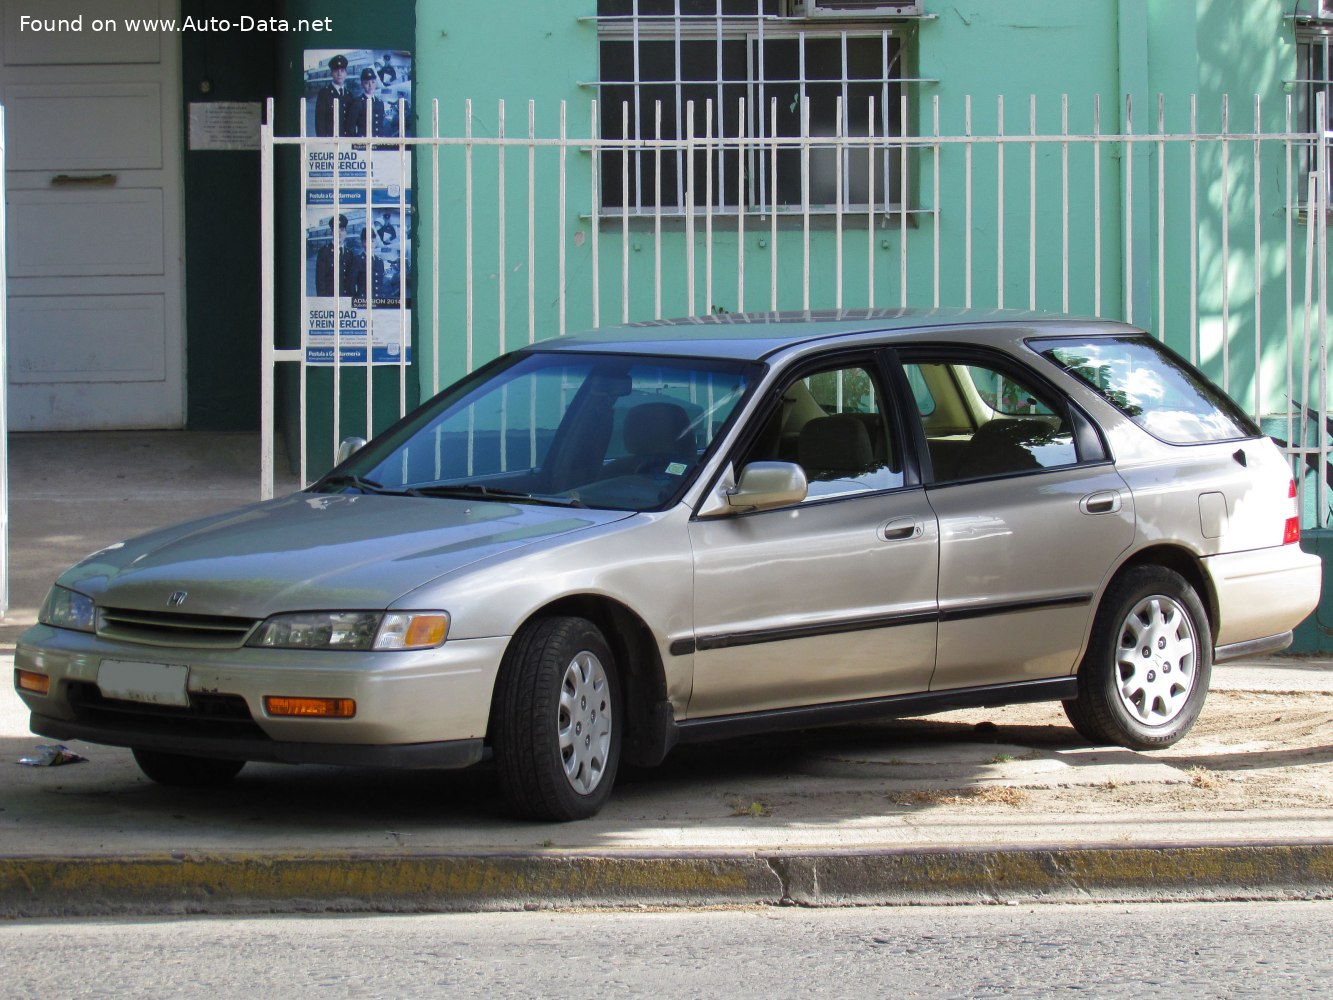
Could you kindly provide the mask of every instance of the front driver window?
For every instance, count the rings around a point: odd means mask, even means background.
[[[802,465],[809,482],[807,501],[902,487],[903,473],[895,434],[877,378],[865,366],[853,365],[817,371],[790,383],[782,393],[780,403],[768,414],[761,432],[741,464],[757,461],[787,461]]]

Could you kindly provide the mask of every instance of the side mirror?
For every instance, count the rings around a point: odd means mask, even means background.
[[[341,464],[366,445],[367,441],[362,437],[353,436],[343,439],[340,443],[336,455],[335,465]]]
[[[762,510],[799,503],[806,498],[809,482],[802,467],[794,463],[766,461],[750,463],[741,470],[738,484],[726,494],[728,506],[735,512]]]

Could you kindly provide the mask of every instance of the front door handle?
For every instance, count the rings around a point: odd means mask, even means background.
[[[1082,513],[1092,515],[1114,513],[1121,509],[1121,493],[1116,490],[1092,493],[1082,498],[1079,505]]]
[[[893,519],[881,526],[878,533],[881,540],[888,541],[898,540],[916,537],[922,534],[922,528],[916,517],[907,516]]]

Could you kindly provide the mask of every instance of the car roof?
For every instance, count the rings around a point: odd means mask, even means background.
[[[831,311],[731,313],[641,322],[600,328],[540,342],[523,349],[528,352],[566,351],[698,356],[760,361],[785,350],[858,335],[879,335],[889,340],[927,338],[949,330],[968,333],[1021,329],[1024,335],[1111,334],[1142,333],[1140,329],[1115,321],[1018,310],[941,309],[874,309]]]

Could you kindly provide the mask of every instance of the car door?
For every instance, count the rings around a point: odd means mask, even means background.
[[[935,349],[903,351],[903,369],[914,394],[929,503],[939,523],[939,647],[931,691],[1036,680],[1066,675],[1073,670],[1094,610],[1093,601],[1115,560],[1134,540],[1133,496],[1110,461],[1106,447],[1091,421],[1038,375],[1013,360],[984,351]]]
[[[735,475],[755,461],[788,461],[801,465],[810,484],[805,500],[775,509],[695,517],[689,526],[695,569],[695,669],[688,717],[697,718],[876,697],[926,690],[934,666],[938,530],[924,491],[905,465],[900,421],[885,395],[876,356],[864,355],[807,366],[785,381],[760,409],[730,463]]]

